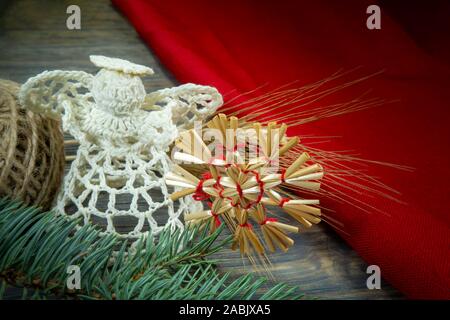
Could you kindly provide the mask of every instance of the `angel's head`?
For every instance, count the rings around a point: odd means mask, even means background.
[[[145,75],[153,74],[153,70],[147,67],[131,63],[125,60],[105,57],[101,56],[91,56],[91,61],[97,66],[102,68],[93,79],[91,91],[94,99],[98,107],[117,116],[124,116],[131,115],[135,110],[139,109],[144,101],[146,94],[145,89],[140,76]]]

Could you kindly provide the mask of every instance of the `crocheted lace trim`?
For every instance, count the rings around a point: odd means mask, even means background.
[[[191,84],[155,91],[147,95],[139,75],[153,74],[152,69],[123,60],[91,55],[91,61],[101,68],[95,76],[82,71],[46,71],[30,79],[20,88],[19,99],[23,106],[53,118],[62,119],[63,129],[75,137],[80,143],[76,158],[72,163],[56,205],[58,213],[75,218],[82,217],[81,225],[92,223],[106,226],[104,232],[117,234],[122,237],[135,238],[145,235],[156,235],[165,227],[183,229],[183,224],[180,219],[185,212],[202,210],[201,204],[187,197],[174,203],[169,198],[171,191],[164,181],[165,174],[169,172],[173,164],[167,154],[169,147],[182,129],[191,127],[194,121],[201,121],[213,113],[222,103],[222,97],[215,88]],[[118,225],[122,216],[135,221],[135,227],[130,231],[121,230]],[[130,204],[128,209],[119,209],[124,203]]]

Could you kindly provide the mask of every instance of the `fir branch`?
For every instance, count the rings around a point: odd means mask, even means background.
[[[154,242],[152,238],[142,239],[134,249],[127,242],[112,235],[100,236],[99,231],[92,226],[86,225],[77,230],[77,222],[50,212],[42,212],[36,208],[26,207],[19,202],[0,198],[0,298],[2,297],[8,284],[24,288],[22,298],[44,299],[50,296],[63,298],[98,299],[249,299],[256,298],[263,285],[268,283],[265,278],[257,278],[250,274],[232,280],[229,273],[220,274],[209,256],[223,248],[232,239],[228,238],[220,242],[216,241],[221,230],[209,235],[206,229],[191,228],[182,232],[165,229]],[[284,284],[278,284],[262,295],[260,299],[297,299],[302,297],[296,288],[292,288]],[[66,288],[67,268],[71,265],[79,265],[81,273],[81,290],[74,291]]]

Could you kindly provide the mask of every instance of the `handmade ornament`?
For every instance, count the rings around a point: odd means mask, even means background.
[[[91,55],[90,60],[101,69],[95,76],[82,71],[46,71],[28,80],[21,88],[20,99],[24,106],[55,119],[62,118],[63,128],[77,139],[80,145],[77,154],[65,179],[63,188],[58,198],[57,212],[74,218],[83,217],[82,224],[91,223],[104,226],[106,232],[129,238],[158,234],[164,227],[183,229],[183,225],[179,218],[182,213],[200,206],[187,198],[174,203],[169,197],[169,190],[163,178],[173,165],[167,154],[169,147],[177,136],[179,127],[188,127],[194,120],[202,120],[222,104],[222,98],[215,88],[190,84],[157,91],[147,95],[140,77],[153,74],[153,69],[123,60]],[[119,230],[117,221],[124,217],[135,221],[135,227],[130,231]],[[119,204],[129,204],[127,209],[120,209]],[[160,193],[158,198],[153,197],[152,193]]]
[[[17,95],[21,85],[11,81],[0,80],[0,197],[9,197],[21,200],[27,204],[49,209],[59,189],[64,173],[64,150],[63,137],[59,121],[47,118],[28,110],[23,109],[19,104]]]
[[[213,141],[208,145],[205,139],[194,129],[188,130],[181,133],[175,144],[180,151],[175,152],[175,159],[192,165],[189,171],[180,165],[174,166],[173,170],[166,175],[166,184],[183,188],[171,195],[172,201],[193,193],[193,198],[198,201],[209,201],[210,210],[188,213],[184,219],[190,223],[200,223],[207,222],[212,231],[225,221],[234,234],[233,249],[239,247],[242,254],[250,254],[254,252],[264,254],[265,250],[261,240],[252,228],[255,223],[260,226],[267,247],[272,251],[277,247],[286,252],[293,242],[286,232],[297,232],[299,228],[280,222],[275,216],[269,216],[266,207],[274,206],[282,208],[285,212],[307,228],[320,221],[321,211],[317,206],[320,200],[310,199],[293,199],[288,190],[293,187],[302,190],[317,190],[321,187],[319,181],[323,176],[322,166],[311,163],[307,153],[302,153],[289,167],[279,169],[280,157],[284,156],[299,142],[298,138],[289,138],[286,134],[287,125],[273,123],[266,124],[239,122],[239,118],[218,114],[207,125],[203,137],[215,137]]]

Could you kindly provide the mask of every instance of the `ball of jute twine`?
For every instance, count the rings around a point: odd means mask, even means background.
[[[49,119],[20,107],[17,96],[20,85],[14,82],[0,79],[0,197],[8,197],[21,200],[27,204],[49,209],[59,189],[64,172],[65,159],[64,154],[64,140],[59,121]]]

